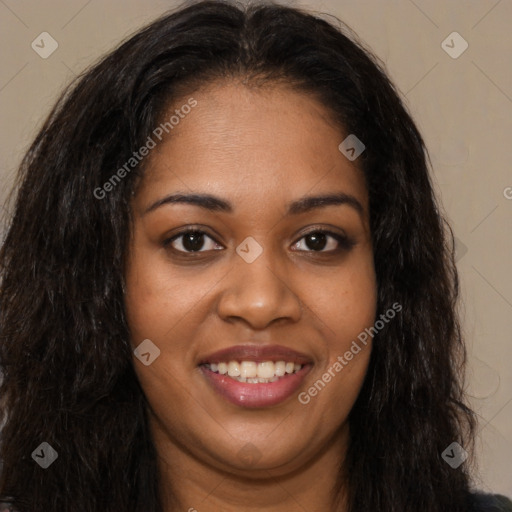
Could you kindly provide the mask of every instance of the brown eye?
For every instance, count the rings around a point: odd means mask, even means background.
[[[343,235],[324,230],[317,229],[306,234],[298,241],[294,245],[294,250],[301,252],[326,253],[334,253],[345,250],[349,250],[355,245],[355,241]],[[185,254],[191,254],[223,249],[217,242],[204,231],[195,229],[189,229],[179,233],[164,241],[164,246],[178,253]]]
[[[355,241],[343,235],[324,230],[316,230],[310,232],[303,236],[300,240],[305,240],[306,249],[297,249],[299,245],[300,241],[295,244],[294,246],[296,250],[308,252],[308,251],[317,252],[336,252],[342,250],[348,250],[355,245]]]
[[[205,232],[197,230],[188,230],[180,233],[165,241],[164,244],[166,247],[171,246],[173,250],[184,253],[204,252],[210,250],[218,250],[218,244],[209,236]],[[205,250],[200,250],[204,248],[205,244],[207,246]],[[209,240],[212,243],[205,243]]]

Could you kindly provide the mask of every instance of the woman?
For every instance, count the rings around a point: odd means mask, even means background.
[[[21,184],[14,214],[0,257],[3,281],[0,293],[2,392],[1,496],[18,511],[228,511],[239,510],[425,511],[512,510],[506,498],[472,493],[470,466],[475,420],[462,391],[464,348],[455,311],[458,287],[450,234],[446,233],[431,186],[423,140],[376,59],[331,24],[299,10],[271,4],[243,8],[228,3],[209,1],[186,6],[143,29],[82,76],[57,104],[21,164]]]

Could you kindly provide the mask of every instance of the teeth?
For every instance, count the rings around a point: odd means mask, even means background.
[[[240,362],[233,360],[226,362],[214,363],[207,365],[211,371],[224,375],[226,374],[230,377],[241,382],[254,383],[263,383],[274,382],[287,374],[295,373],[301,369],[302,365],[291,362],[279,361],[275,362],[271,361],[266,361],[258,363],[251,361],[244,361]]]
[[[286,365],[285,361],[279,361],[275,363],[275,374],[277,377],[281,377],[285,375],[286,372],[285,367],[286,369]]]
[[[239,362],[235,361],[230,361],[228,364],[228,376],[233,377],[238,377],[241,375]]]
[[[269,379],[275,375],[275,367],[274,362],[268,361],[266,362],[262,362],[258,364],[257,370],[257,374],[259,378]]]
[[[240,366],[241,370],[241,377],[249,378],[253,378],[257,376],[257,363],[256,363],[252,361],[243,361]],[[212,371],[214,371],[213,369],[212,367]]]

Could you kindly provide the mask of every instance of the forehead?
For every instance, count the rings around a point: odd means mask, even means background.
[[[189,103],[191,97],[196,103],[193,108],[181,113],[179,121],[169,134],[150,154],[146,173],[142,181],[138,196],[145,203],[173,190],[184,190],[206,192],[221,196],[264,204],[274,201],[285,202],[310,192],[343,191],[357,196],[361,203],[367,204],[367,193],[362,171],[341,153],[338,146],[347,135],[341,126],[335,122],[327,109],[310,95],[282,86],[253,89],[238,83],[216,83],[177,100],[164,116],[164,120],[180,113],[180,106]]]

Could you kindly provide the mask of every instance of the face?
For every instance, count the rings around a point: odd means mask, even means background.
[[[376,309],[376,285],[369,225],[368,197],[363,173],[338,150],[339,143],[348,135],[328,117],[328,112],[310,96],[278,86],[256,91],[237,83],[214,84],[191,95],[197,104],[181,117],[167,140],[157,145],[148,156],[148,168],[133,200],[134,225],[126,273],[126,307],[133,348],[140,346],[143,362],[134,356],[135,369],[149,404],[151,425],[158,449],[163,453],[183,452],[190,458],[216,468],[242,474],[270,469],[285,473],[307,464],[336,438],[346,438],[348,416],[364,380],[372,344],[353,343],[364,330],[374,324]],[[188,96],[172,110],[187,103]],[[330,196],[323,201],[310,198]]]

